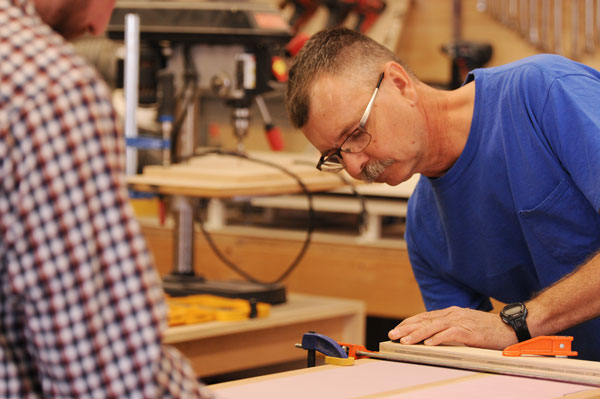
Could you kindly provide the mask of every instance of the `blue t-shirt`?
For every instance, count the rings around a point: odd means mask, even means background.
[[[506,303],[528,300],[536,293],[572,271],[600,248],[600,71],[555,55],[537,55],[503,66],[472,71],[467,81],[475,80],[476,88],[474,114],[466,146],[458,160],[444,176],[436,179],[422,177],[409,201],[406,235],[410,259],[428,311],[453,305],[483,310],[491,310],[490,297]],[[573,349],[579,351],[581,358],[600,360],[600,319],[595,319],[561,333],[574,336]]]

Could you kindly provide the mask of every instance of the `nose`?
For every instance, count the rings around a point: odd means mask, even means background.
[[[368,160],[368,156],[363,152],[358,153],[343,153],[342,157],[344,162],[345,169],[352,177],[356,179],[360,179],[360,175],[363,168],[366,164]]]

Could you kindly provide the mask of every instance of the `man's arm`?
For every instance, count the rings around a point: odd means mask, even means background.
[[[405,320],[388,333],[390,339],[400,339],[403,344],[413,344],[423,341],[427,345],[436,345],[446,343],[458,343],[481,348],[500,349],[517,342],[516,336],[513,329],[502,321],[498,314],[456,307],[418,314]],[[546,289],[526,303],[528,310],[527,323],[532,336],[547,335],[556,333],[600,315],[600,256],[600,252],[596,254],[575,271]]]
[[[596,317],[600,315],[600,257],[600,252],[598,252],[579,268],[542,292],[527,303],[529,313],[527,321],[532,336],[547,335],[558,332]]]

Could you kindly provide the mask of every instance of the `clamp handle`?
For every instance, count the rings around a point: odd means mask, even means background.
[[[517,357],[523,355],[535,355],[558,356],[577,356],[579,352],[571,351],[571,343],[573,340],[573,336],[538,336],[533,338],[510,346],[504,349],[502,353],[505,356]]]
[[[302,340],[301,348],[308,350],[308,367],[315,367],[315,353],[317,351],[327,356],[341,358],[348,358],[348,356],[344,349],[333,339],[325,335],[310,331],[310,332],[304,334]]]

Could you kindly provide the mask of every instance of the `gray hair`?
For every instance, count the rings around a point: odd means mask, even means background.
[[[310,107],[310,93],[314,82],[324,74],[347,74],[360,81],[368,78],[375,79],[377,74],[381,73],[383,64],[389,61],[395,61],[407,69],[405,65],[398,59],[392,51],[370,38],[350,29],[337,27],[318,32],[310,38],[295,58],[289,71],[289,78],[286,90],[286,108],[292,124],[297,128],[301,128],[307,123]]]

